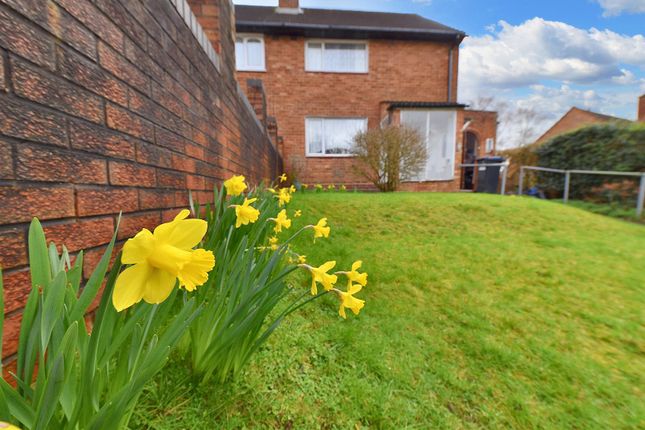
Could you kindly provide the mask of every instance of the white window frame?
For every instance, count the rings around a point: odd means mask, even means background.
[[[329,39],[308,39],[305,43],[304,53],[305,63],[305,71],[313,73],[329,73],[352,74],[365,74],[369,73],[369,44],[367,40]],[[365,69],[360,71],[339,71],[325,68],[324,61],[324,55],[325,45],[326,43],[356,45],[365,45]],[[319,70],[313,69],[309,66],[307,51],[311,43],[322,44],[323,55],[321,61],[321,69]]]
[[[453,109],[404,109],[400,111],[401,118],[401,122],[403,125],[405,112],[418,111],[426,113],[426,136],[421,136],[427,145],[428,141],[430,130],[430,118],[429,114],[432,112],[437,112],[441,111],[445,112],[449,112],[453,114],[453,120],[455,127],[452,134],[453,143],[446,148],[444,148],[448,153],[452,167],[446,177],[439,178],[433,177],[434,173],[428,175],[428,164],[432,156],[430,152],[426,165],[416,180],[418,182],[438,182],[455,180],[456,150],[457,143],[456,140],[457,132],[456,128],[457,120],[457,111]]]
[[[238,38],[242,39],[245,50],[245,55],[247,56],[245,59],[245,64],[238,66],[238,59],[236,54],[236,71],[245,71],[266,72],[266,54],[264,38],[265,37],[261,34],[241,33],[236,35],[235,39],[235,43],[237,46],[237,40]],[[259,39],[261,44],[262,56],[261,61],[261,65],[253,67],[248,65],[248,54],[247,43],[248,39]]]
[[[306,157],[310,157],[341,158],[356,157],[354,154],[329,154],[325,153],[324,126],[326,120],[361,120],[364,122],[363,131],[366,131],[368,128],[368,117],[335,117],[313,116],[305,116],[305,149]],[[322,153],[311,153],[309,150],[309,134],[307,126],[307,122],[310,120],[322,120],[323,134],[322,149]]]
[[[485,141],[485,149],[486,153],[489,153],[493,152],[494,148],[494,139],[492,138],[487,138]]]

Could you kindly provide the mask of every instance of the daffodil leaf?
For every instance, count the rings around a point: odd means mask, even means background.
[[[46,288],[49,284],[52,278],[51,273],[51,269],[45,237],[42,227],[38,219],[34,218],[31,222],[28,235],[29,253],[29,261],[31,273],[32,288]]]

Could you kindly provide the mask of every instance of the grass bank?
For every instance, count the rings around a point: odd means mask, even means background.
[[[312,245],[310,237],[301,240],[296,249],[307,250],[309,260],[318,264],[335,257],[344,268],[361,256],[370,281],[360,296],[368,301],[361,316],[339,319],[336,300],[328,296],[291,317],[254,359],[242,378],[224,387],[215,384],[192,389],[184,362],[176,358],[148,389],[131,427],[164,429],[211,428],[361,429],[366,428],[635,428],[643,424],[645,372],[645,228],[556,203],[533,199],[490,195],[314,193],[296,196],[290,208],[303,210],[302,222],[310,222],[327,215],[332,228],[331,238]]]

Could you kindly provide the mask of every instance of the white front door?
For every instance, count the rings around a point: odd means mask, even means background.
[[[415,128],[426,142],[428,156],[425,168],[421,171],[417,179],[421,181],[437,181],[454,179],[456,139],[456,110],[440,110],[401,110],[401,121],[402,125]]]

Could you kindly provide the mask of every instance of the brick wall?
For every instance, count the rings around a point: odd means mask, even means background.
[[[266,93],[268,114],[276,118],[283,141],[285,169],[292,172],[299,171],[300,179],[306,183],[362,184],[366,181],[356,173],[353,158],[305,157],[305,116],[367,117],[369,128],[377,127],[383,117],[383,101],[448,101],[449,50],[451,45],[447,43],[423,41],[369,40],[369,72],[365,74],[306,72],[304,63],[305,39],[301,37],[277,36],[264,35],[267,72],[238,72],[238,78],[244,89],[248,79],[262,79]],[[453,181],[427,183],[422,188],[432,190],[458,190],[459,182],[458,178]],[[452,102],[457,94],[458,49],[454,48]],[[457,140],[460,148],[462,117],[458,115]],[[461,161],[461,155],[458,151],[455,159],[456,165]]]
[[[144,227],[151,228],[188,205],[188,189],[201,202],[212,200],[212,185],[234,173],[243,173],[253,182],[276,177],[281,168],[279,156],[234,80],[231,5],[228,0],[211,0],[203,7],[212,12],[218,7],[216,31],[220,31],[221,62],[214,63],[174,5],[170,0],[0,0],[0,244],[0,266],[4,269],[5,317],[4,356],[14,353],[22,305],[30,289],[27,261],[26,232],[32,216],[40,217],[49,239],[65,243],[71,251],[86,249],[87,275],[111,237],[118,211],[124,211],[119,239],[125,239]]]
[[[495,154],[496,149],[497,139],[497,112],[492,111],[472,110],[464,110],[464,121],[470,121],[467,131],[476,134],[478,141],[477,157]],[[491,152],[486,152],[486,139],[491,138],[493,139],[493,148]]]

